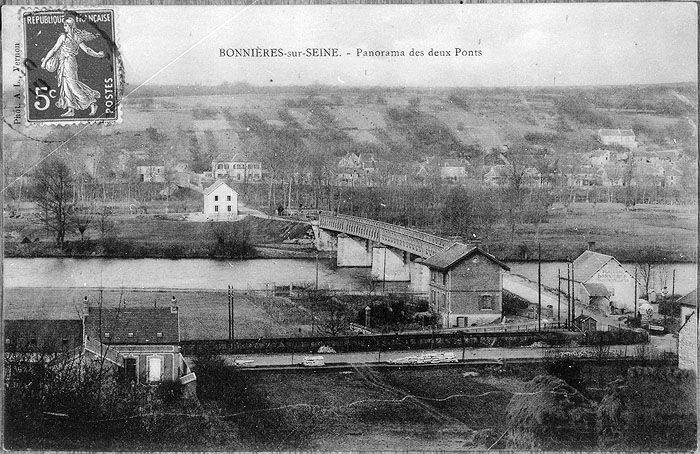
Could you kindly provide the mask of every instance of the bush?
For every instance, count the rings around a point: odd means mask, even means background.
[[[695,377],[694,372],[668,368],[634,367],[627,371],[627,376],[610,384],[597,410],[597,430],[601,446],[617,447],[622,446],[626,449],[661,450],[693,450],[696,446],[696,403]]]

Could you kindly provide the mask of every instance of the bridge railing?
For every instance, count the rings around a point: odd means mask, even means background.
[[[397,247],[423,257],[428,257],[444,249],[452,243],[450,240],[420,231],[375,220],[360,217],[345,215],[334,215],[327,213],[321,213],[319,217],[319,227],[342,232],[368,239],[377,242]]]

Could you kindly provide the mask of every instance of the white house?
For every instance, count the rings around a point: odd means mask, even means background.
[[[212,161],[212,172],[215,178],[229,178],[236,181],[246,182],[251,181],[260,181],[262,178],[262,165],[260,161],[250,160],[243,155],[238,153],[222,153],[216,160]]]
[[[603,145],[616,145],[631,148],[636,148],[637,146],[636,138],[632,129],[598,129],[598,138]]]
[[[635,278],[614,257],[589,250],[587,250],[573,261],[574,271],[575,298],[584,304],[597,304],[600,310],[609,315],[613,310],[620,311],[633,312],[635,307]]]
[[[236,218],[238,214],[238,206],[237,202],[238,194],[222,180],[217,180],[216,182],[204,190],[204,206],[203,211],[207,218],[223,220],[226,219]]]
[[[681,311],[680,327],[678,337],[678,346],[679,368],[693,370],[697,371],[697,360],[698,322],[697,299],[697,289],[679,299]]]

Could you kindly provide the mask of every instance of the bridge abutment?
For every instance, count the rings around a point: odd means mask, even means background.
[[[312,229],[314,233],[315,243],[316,250],[321,251],[336,251],[338,244],[337,237],[328,231],[321,228],[319,226],[317,223],[312,223]]]
[[[381,245],[372,247],[372,263],[371,278],[375,281],[410,281],[410,261],[406,257],[408,253]]]
[[[411,261],[409,265],[410,278],[411,284],[411,290],[417,292],[429,292],[430,276],[430,271],[428,267],[420,263],[413,261]]]
[[[337,240],[337,267],[372,267],[373,249],[370,244],[369,240],[353,237],[346,234],[339,234]]]

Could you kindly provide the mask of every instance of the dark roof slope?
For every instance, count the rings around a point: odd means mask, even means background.
[[[585,250],[579,257],[574,260],[575,280],[578,282],[585,282],[592,277],[609,262],[613,261],[622,267],[614,257],[589,250]]]
[[[52,353],[70,350],[82,346],[83,332],[82,320],[76,319],[71,320],[5,320],[5,350],[9,352],[16,351],[36,351],[44,353]]]
[[[611,293],[604,284],[598,283],[586,283],[582,284],[591,297],[599,297],[597,296],[607,297],[611,296]]]
[[[446,249],[422,261],[422,263],[430,268],[434,268],[442,270],[451,268],[460,262],[476,254],[480,254],[509,272],[510,268],[492,255],[482,250],[477,246],[468,245],[460,243],[455,243]]]
[[[677,301],[680,305],[692,307],[697,307],[697,289],[695,289],[682,297]]]
[[[89,336],[106,344],[127,344],[131,345],[146,344],[178,344],[180,339],[179,332],[178,312],[177,307],[167,307],[151,308],[147,307],[131,308],[103,308],[100,312],[98,308],[91,307],[86,318],[85,325],[86,332]]]

